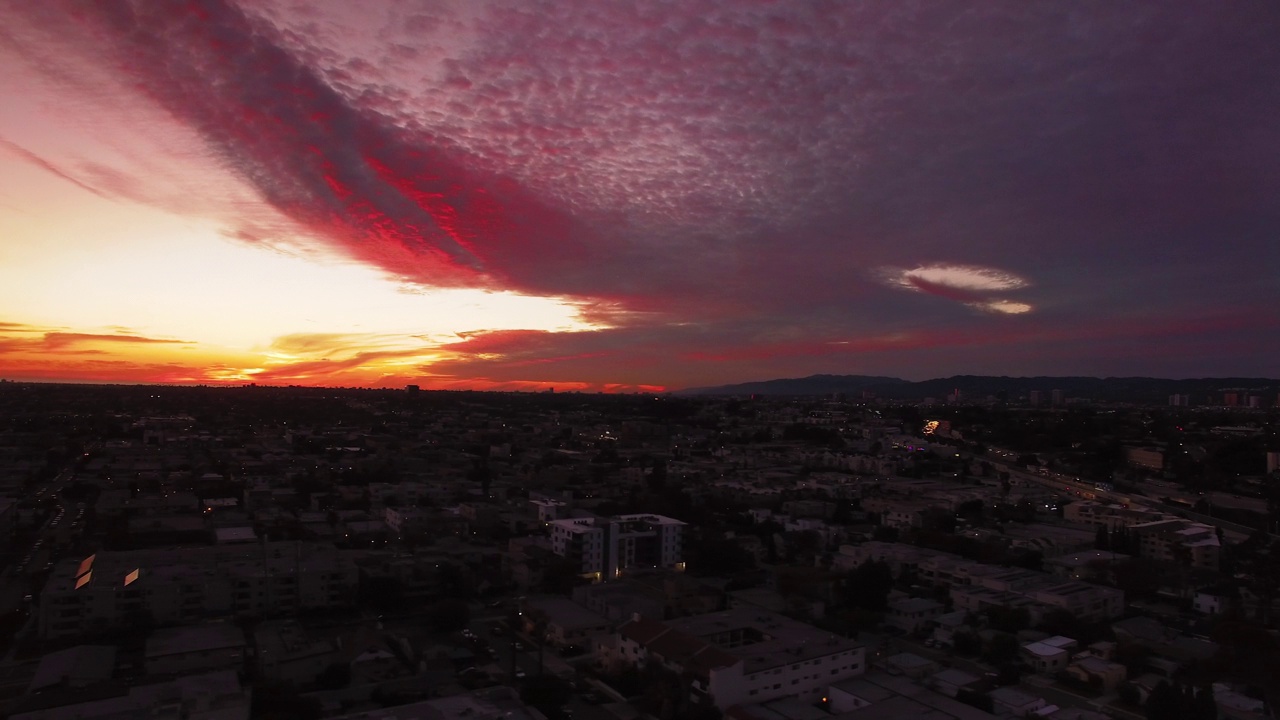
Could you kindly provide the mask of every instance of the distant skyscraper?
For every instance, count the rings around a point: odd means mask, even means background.
[[[1029,404],[1034,407],[1037,407],[1041,405],[1043,401],[1043,392],[1038,390],[1029,391]]]
[[[1169,400],[1168,405],[1176,407],[1189,407],[1191,404],[1191,399],[1190,395],[1182,394],[1169,395]]]
[[[1055,389],[1051,391],[1051,401],[1054,407],[1065,405],[1065,392],[1060,389]]]

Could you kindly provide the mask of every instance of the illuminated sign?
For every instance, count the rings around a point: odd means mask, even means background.
[[[75,589],[79,589],[90,582],[92,577],[92,571],[89,571],[80,577],[76,582]]]

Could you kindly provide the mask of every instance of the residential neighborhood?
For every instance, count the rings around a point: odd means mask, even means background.
[[[909,401],[875,398],[444,392],[244,386],[239,388],[61,385],[0,382],[0,538],[2,542],[0,715],[23,720],[86,718],[518,718],[798,720],[904,718],[1228,718],[1272,718],[1280,672],[1276,625],[1280,603],[1280,416],[1274,406],[1160,405],[1068,398],[1047,407],[1023,397]]]

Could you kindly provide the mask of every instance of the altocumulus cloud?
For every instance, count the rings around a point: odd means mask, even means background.
[[[929,294],[962,303],[977,310],[1007,314],[1022,314],[1034,310],[1032,305],[999,297],[999,294],[1025,288],[1030,284],[1026,279],[1009,272],[994,268],[968,265],[948,264],[931,264],[917,267],[913,269],[881,268],[879,274],[891,287]]]

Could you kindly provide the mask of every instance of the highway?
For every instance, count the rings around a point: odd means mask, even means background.
[[[1202,514],[1185,507],[1167,504],[1146,496],[1129,494],[1097,488],[1093,482],[1083,481],[1076,477],[1048,471],[1044,475],[1018,468],[1010,463],[1018,455],[1011,451],[988,447],[988,452],[985,456],[962,453],[967,458],[990,463],[995,470],[1009,473],[1010,479],[1043,487],[1059,492],[1071,493],[1080,498],[1120,504],[1125,506],[1136,505],[1221,528],[1238,536],[1247,537],[1257,532],[1256,528]],[[1271,534],[1272,538],[1280,539],[1277,535]]]

